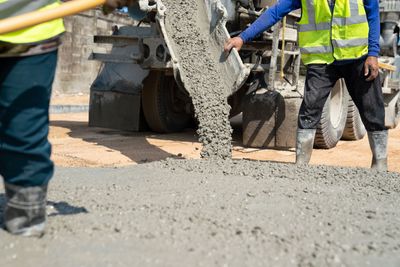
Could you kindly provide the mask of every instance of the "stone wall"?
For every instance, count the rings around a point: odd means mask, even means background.
[[[88,94],[91,85],[97,74],[102,63],[99,62],[87,60],[92,51],[104,53],[110,50],[111,45],[101,45],[93,43],[93,35],[110,35],[112,31],[112,26],[116,25],[120,26],[133,24],[133,22],[127,15],[121,14],[115,14],[104,16],[100,10],[91,10],[65,19],[66,32],[63,37],[63,43],[59,50],[59,58],[55,81],[53,87],[53,94],[57,95],[64,94],[74,94],[81,93]]]

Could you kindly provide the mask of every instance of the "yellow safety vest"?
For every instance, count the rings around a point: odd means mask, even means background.
[[[363,0],[335,0],[333,15],[327,0],[302,0],[302,16],[298,26],[299,38],[299,45],[302,56],[302,60],[305,65],[312,64],[329,64],[336,60],[354,59],[359,58],[368,53],[368,43],[369,27],[364,7]]]
[[[14,32],[2,35],[0,35],[0,41],[17,44],[25,44],[38,43],[45,40],[50,39],[64,32],[65,30],[62,19],[57,19],[48,22]],[[0,0],[0,19],[14,16],[41,9],[49,9],[54,8],[60,5],[60,2],[57,0],[34,0],[36,1],[28,0]]]

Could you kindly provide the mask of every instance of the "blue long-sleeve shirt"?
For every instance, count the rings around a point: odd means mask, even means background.
[[[270,28],[279,21],[285,16],[292,11],[301,8],[301,0],[280,0],[278,3],[270,8],[265,12],[250,26],[246,30],[240,34],[240,37],[246,42],[251,40],[266,30]],[[378,56],[380,49],[379,43],[380,35],[379,1],[380,0],[364,0],[364,5],[369,26],[368,51],[368,56]]]

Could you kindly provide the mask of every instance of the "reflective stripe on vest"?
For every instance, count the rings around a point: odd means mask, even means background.
[[[3,19],[19,15],[40,9],[56,2],[58,1],[53,0],[4,0],[0,0],[0,19]]]
[[[0,41],[11,43],[20,44],[31,44],[38,43],[42,41],[50,39],[60,34],[65,31],[62,19],[58,19],[44,23],[28,28],[14,32],[2,35],[0,35]],[[22,14],[40,9],[49,9],[54,8],[59,6],[60,4],[58,0],[11,0],[0,0],[0,18],[10,17]]]
[[[364,46],[362,45],[368,44],[368,38],[360,38],[358,39],[340,40],[332,40],[332,43],[334,47],[342,48],[351,47]]]
[[[335,60],[353,59],[361,57],[368,52],[368,35],[369,31],[367,18],[362,0],[336,0],[334,5],[333,14],[327,0],[302,0],[302,18],[298,25],[299,35],[299,44],[304,64],[327,64],[331,63]]]
[[[321,54],[332,53],[332,51],[333,51],[331,46],[319,46],[315,47],[304,47],[300,48],[301,53],[304,54]]]

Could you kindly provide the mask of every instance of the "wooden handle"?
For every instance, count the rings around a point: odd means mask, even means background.
[[[16,31],[46,22],[56,19],[61,18],[79,13],[96,7],[104,4],[107,0],[75,0],[64,3],[58,7],[51,9],[39,10],[27,13],[17,16],[1,20],[0,21],[0,34],[3,34]]]
[[[286,16],[283,18],[281,32],[282,36],[282,40],[281,57],[280,75],[280,78],[283,80],[285,77],[284,69],[285,55],[285,35],[286,25],[287,19],[286,21]]]
[[[385,69],[390,71],[394,71],[392,72],[396,71],[396,67],[392,65],[380,62],[378,62],[379,69],[380,68]]]

